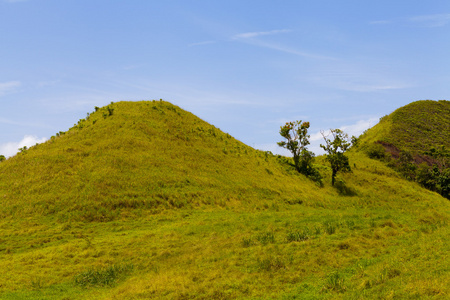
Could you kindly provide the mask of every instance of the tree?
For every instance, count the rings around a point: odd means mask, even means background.
[[[276,143],[281,147],[285,148],[290,151],[293,155],[294,165],[297,171],[303,174],[307,175],[311,175],[315,172],[312,166],[312,162],[315,154],[307,150],[306,146],[310,144],[309,140],[308,129],[310,126],[310,122],[303,122],[300,120],[292,122],[288,122],[283,126],[280,127],[280,135],[287,140]]]
[[[0,155],[0,162],[4,161],[5,159],[6,161],[6,157],[4,155]]]
[[[320,145],[327,153],[326,158],[330,163],[332,171],[332,184],[334,187],[336,175],[339,171],[344,172],[351,171],[348,158],[348,157],[343,154],[350,148],[351,144],[348,139],[348,135],[339,129],[331,129],[329,135],[325,135],[323,131],[321,133],[325,141],[326,145]],[[333,138],[332,140],[328,138],[331,134]]]

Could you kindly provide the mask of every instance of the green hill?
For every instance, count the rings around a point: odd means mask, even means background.
[[[306,188],[298,184],[298,178],[274,161],[266,158],[267,154],[253,149],[185,111],[167,102],[154,101],[150,102],[122,102],[112,104],[89,115],[87,119],[81,120],[66,133],[62,132],[47,142],[36,146],[2,163],[0,187],[7,202],[0,210],[2,216],[15,215],[56,214],[60,219],[105,221],[115,219],[121,208],[145,207],[157,211],[162,208],[192,206],[207,204],[229,205],[240,202],[248,203],[281,196],[288,201],[296,201],[289,195],[301,193]]]
[[[339,175],[337,189],[330,185],[331,172],[324,157],[317,158],[315,166],[325,178],[323,188],[295,171],[286,158],[255,150],[180,108],[164,101],[116,102],[96,110],[69,130],[0,163],[0,268],[5,271],[0,273],[0,299],[301,299],[446,298],[450,293],[448,225],[450,210],[449,201],[403,178],[382,162],[370,159],[358,151],[350,151],[349,156],[353,172]]]
[[[450,149],[450,101],[442,100],[438,101],[426,100],[411,103],[396,110],[392,113],[380,119],[379,123],[365,133],[361,138],[362,143],[382,142],[404,151],[408,151],[414,154],[423,154],[430,149],[442,145]]]
[[[414,102],[398,109],[389,115],[382,118],[379,123],[359,138],[360,149],[367,153],[370,157],[387,160],[389,165],[409,179],[414,180],[430,190],[438,192],[445,197],[450,199],[450,101],[441,100],[437,101],[426,100]]]

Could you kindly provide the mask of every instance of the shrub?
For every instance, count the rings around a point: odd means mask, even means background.
[[[331,290],[337,292],[342,292],[346,290],[344,277],[339,273],[338,272],[334,272],[330,274],[329,274],[326,280],[326,282],[324,288],[326,290]]]
[[[113,265],[105,268],[97,269],[90,269],[76,276],[75,277],[75,284],[85,287],[96,286],[112,286],[120,279],[121,279],[130,273],[133,269],[133,265],[128,264],[126,265]]]
[[[275,237],[273,232],[265,232],[267,233],[263,233],[257,236],[257,240],[263,244],[264,245],[268,244],[269,243],[275,243]]]
[[[379,143],[376,143],[372,144],[367,148],[366,153],[367,154],[369,158],[382,160],[386,159],[387,154],[384,147],[380,144]]]
[[[310,231],[308,227],[305,227],[303,230],[299,231],[292,231],[288,233],[286,238],[288,242],[290,242],[297,241],[295,242],[305,241],[309,239],[310,237]]]

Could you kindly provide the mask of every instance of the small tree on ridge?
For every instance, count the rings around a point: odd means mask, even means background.
[[[330,163],[332,171],[332,185],[334,185],[336,177],[337,172],[341,171],[344,172],[351,171],[349,163],[348,157],[343,154],[350,148],[351,144],[348,140],[348,135],[339,129],[330,129],[333,140],[329,139],[322,130],[321,133],[325,141],[326,145],[320,145],[327,153],[326,158]]]
[[[290,151],[293,155],[294,163],[296,170],[301,173],[307,175],[311,175],[314,171],[312,165],[312,161],[314,157],[314,153],[307,150],[306,146],[310,144],[309,140],[308,129],[310,126],[310,122],[303,122],[301,120],[293,122],[287,122],[285,125],[280,127],[280,135],[287,140],[276,143],[281,147],[285,148]]]

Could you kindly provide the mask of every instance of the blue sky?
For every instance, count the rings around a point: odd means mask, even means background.
[[[324,1],[233,1],[169,0],[165,1],[67,0],[0,0],[0,154],[11,156],[21,147],[41,142],[60,131],[65,131],[97,106],[104,106],[112,101],[164,99],[178,105],[253,147],[278,153],[283,153],[275,144],[280,141],[279,128],[287,121],[300,120],[311,122],[311,150],[319,154],[320,130],[339,128],[356,135],[377,123],[379,118],[412,101],[424,99],[450,99],[450,1]]]

